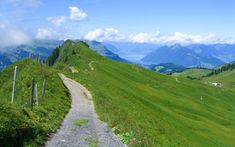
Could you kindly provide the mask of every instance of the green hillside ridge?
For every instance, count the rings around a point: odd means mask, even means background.
[[[162,75],[135,65],[113,61],[104,57],[89,49],[88,45],[82,42],[78,42],[66,41],[50,59],[50,63],[55,63],[55,67],[65,74],[81,83],[90,90],[93,96],[96,111],[101,119],[109,123],[109,125],[122,140],[130,146],[223,146],[235,146],[235,92],[229,89],[215,87],[204,84],[200,81],[194,81],[181,77],[176,78],[171,76]],[[69,66],[71,66],[80,72],[74,73],[69,72]]]
[[[160,63],[162,64],[154,65],[150,66],[150,69],[156,72],[157,72],[161,73],[166,74],[168,75],[178,71],[181,71],[185,69],[185,67],[178,65],[176,65],[172,63]]]
[[[213,69],[199,68],[188,68],[180,72],[176,72],[172,74],[172,75],[176,77],[180,76],[182,77],[186,77],[190,79],[196,79],[200,80],[204,78],[208,79],[214,79],[214,77],[221,77],[222,80],[224,76],[225,75],[229,74],[228,75],[232,74],[232,72],[235,68],[235,63],[233,62],[226,64],[222,66]],[[209,78],[210,77],[212,78]]]
[[[235,67],[235,63],[233,62],[230,63],[213,69],[208,70],[210,69],[193,68],[187,69],[181,72],[177,72],[173,74],[172,75],[176,77],[180,76],[185,77],[192,79],[196,79],[203,80],[201,81],[208,84],[215,83],[223,84],[219,86],[221,87],[230,88],[230,89],[235,90],[235,80],[232,79],[234,79],[233,76],[235,76],[235,70],[234,72]]]
[[[234,80],[235,74],[235,63],[229,63],[231,64],[227,64],[223,66],[213,70],[214,71],[207,76],[208,77],[203,78],[203,81],[207,83],[215,82],[217,83],[221,83],[223,88],[229,88],[235,90],[235,78]]]
[[[30,59],[25,59],[10,66],[3,70],[0,74],[0,146],[41,146],[44,142],[45,137],[50,133],[54,132],[60,125],[65,115],[70,107],[70,100],[67,89],[64,86],[57,73],[54,69],[41,65],[37,62]],[[37,85],[38,83],[39,99],[39,105],[37,106],[35,105],[32,112],[30,108],[31,88],[31,83],[33,76]],[[13,105],[11,103],[12,82],[13,78],[14,66],[17,66],[16,91],[16,98]],[[46,82],[46,86],[44,102],[42,99],[42,83],[45,76]],[[23,110],[23,104],[25,108]]]
[[[171,75],[173,76],[177,76],[175,77],[181,76],[179,77],[184,77],[192,79],[199,79],[205,76],[206,76],[212,72],[212,70],[204,68],[188,68],[180,72],[176,72]]]

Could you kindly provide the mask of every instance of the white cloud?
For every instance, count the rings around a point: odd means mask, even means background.
[[[79,21],[84,19],[88,16],[87,15],[83,10],[78,8],[79,7],[72,6],[70,8],[69,6],[70,12],[70,19],[73,20]]]
[[[70,23],[73,21],[80,21],[86,18],[87,16],[87,15],[83,10],[78,8],[79,7],[72,6],[74,7],[70,6],[72,7],[69,7],[70,11],[70,16],[64,16],[48,17],[47,20],[49,21],[54,25],[57,27],[63,25],[61,24],[66,23],[66,21]]]
[[[222,39],[217,37],[213,34],[203,35],[193,35],[177,32],[172,35],[166,35],[160,34],[159,32],[154,34],[148,33],[140,33],[129,36],[129,40],[133,42],[142,43],[148,43],[165,44],[179,43],[184,44],[201,43],[205,43],[203,44],[210,43],[226,43],[226,39]]]
[[[141,43],[150,42],[154,42],[157,37],[159,37],[160,33],[158,30],[155,34],[144,33],[140,33],[133,35],[130,36],[130,40],[134,42]]]
[[[21,6],[21,8],[25,7],[30,8],[35,8],[41,5],[42,3],[42,1],[40,0],[1,0],[1,1],[0,3],[5,4],[10,4],[16,8],[20,8]]]
[[[56,26],[59,26],[65,22],[67,18],[65,17],[67,16],[60,16],[56,17],[49,17],[48,20],[53,24]]]
[[[4,23],[0,23],[0,29],[5,29],[6,25]]]
[[[184,43],[205,43],[214,42],[218,41],[218,37],[217,39],[216,36],[213,34],[203,35],[205,36],[201,35],[191,35],[178,32],[176,32],[173,36],[169,36],[166,40],[169,42]]]
[[[51,29],[47,28],[39,28],[37,31],[36,38],[39,39],[53,39],[57,37],[55,36],[57,36],[55,31]]]
[[[112,28],[107,28],[103,29],[99,28],[94,30],[93,30],[87,33],[84,37],[84,39],[89,40],[105,41],[108,40],[120,40],[119,38],[121,37],[117,34],[120,32],[116,29]]]
[[[99,38],[103,37],[104,33],[105,32],[101,29],[95,29],[95,30],[88,32],[84,37],[85,39],[90,40],[99,40]]]
[[[32,7],[37,7],[41,5],[42,3],[42,1],[40,0],[20,0],[22,4],[23,3],[25,6]]]
[[[15,27],[8,24],[2,23],[0,21],[0,48],[1,50],[5,48],[6,47],[10,46],[14,46],[22,44],[28,43],[30,42],[30,38],[26,33],[19,29]]]
[[[158,31],[154,33],[144,33],[144,32],[133,34],[128,36],[120,34],[118,30],[113,28],[108,28],[104,29],[98,28],[87,33],[83,38],[88,40],[107,41],[127,41],[137,43],[144,43],[165,44],[173,44],[177,43],[184,44],[203,44],[224,43],[235,43],[235,39],[233,38],[221,38],[211,33],[206,35],[193,35],[177,32],[171,35],[162,34]]]

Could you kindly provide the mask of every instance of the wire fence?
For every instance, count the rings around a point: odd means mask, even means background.
[[[12,85],[11,87],[8,83],[5,87],[4,85],[0,86],[0,88],[5,92],[3,93],[8,92],[8,94],[11,88],[11,103],[23,104],[22,105],[23,109],[25,109],[30,103],[30,108],[32,111],[34,107],[40,105],[44,102],[46,85],[46,78],[44,70],[44,64],[40,58],[39,53],[37,57],[36,55],[36,59],[31,55],[30,54],[29,58],[34,60],[40,64],[40,78],[36,80],[35,75],[33,75],[23,78],[26,78],[26,82],[22,82],[21,80],[23,79],[18,79],[17,72],[24,69],[18,68],[18,66],[15,66],[13,70],[13,76]],[[19,101],[18,94],[20,95],[20,100]],[[41,87],[40,85],[39,87],[39,83],[42,83]],[[31,80],[31,84],[29,84],[30,80]],[[32,79],[28,79],[30,76],[31,78]],[[29,73],[29,75],[31,74],[33,73]],[[20,90],[19,92],[16,90]],[[31,91],[30,93],[29,95],[29,91]],[[40,100],[39,98],[40,95]]]

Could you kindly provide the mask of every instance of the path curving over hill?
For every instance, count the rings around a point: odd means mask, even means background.
[[[108,147],[124,147],[124,146],[111,131],[108,127],[106,123],[103,122],[98,119],[93,107],[92,97],[90,93],[87,89],[77,82],[66,77],[62,74],[59,74],[65,85],[69,90],[71,94],[72,100],[72,106],[69,112],[65,118],[63,123],[61,127],[46,144],[47,147],[59,147],[63,146],[70,147],[87,147],[91,146]]]
[[[91,61],[89,64],[90,69],[93,70],[95,69],[93,67],[92,64],[93,63],[96,61]]]

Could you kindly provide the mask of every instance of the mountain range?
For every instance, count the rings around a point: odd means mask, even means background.
[[[115,60],[121,62],[130,62],[126,60],[127,59],[121,58],[121,57],[110,50],[108,49],[107,48],[105,45],[100,42],[94,41],[85,41],[89,46],[89,47],[101,55],[113,60]]]
[[[107,48],[109,50],[117,54],[121,57],[125,59],[130,61],[139,63],[142,58],[149,53],[157,49],[160,45],[153,44],[149,43],[141,43],[123,42],[103,42],[103,43]]]
[[[151,64],[156,64],[165,63],[169,62],[172,63],[186,67],[203,67],[212,68],[223,65],[226,62],[224,62],[217,58],[211,55],[202,55],[195,52],[195,50],[184,47],[178,44],[171,46],[165,46],[161,47],[145,56],[142,60],[144,63]]]
[[[217,67],[235,60],[235,44],[200,44],[182,45],[178,44],[172,45],[164,45],[140,43],[129,43],[107,42],[109,43],[104,43],[108,49],[114,52],[120,56],[130,61],[146,65],[150,65],[154,64],[155,65],[163,63],[171,63],[186,67],[197,67],[212,68]]]
[[[13,63],[22,59],[30,56],[33,58],[39,58],[40,60],[44,60],[51,54],[53,50],[61,45],[65,41],[61,40],[33,40],[32,42],[28,44],[24,44],[14,47],[8,47],[2,51],[0,51],[0,70],[1,70],[6,67]],[[107,49],[102,43],[95,41],[85,41],[90,47],[92,49],[103,56],[107,57],[107,58],[121,62],[126,62],[130,63],[131,62],[122,58],[118,55]]]
[[[44,60],[51,54],[54,49],[63,43],[63,41],[57,40],[33,40],[31,43],[27,44],[23,44],[18,46],[12,47],[8,47],[6,48],[2,51],[0,51],[0,70],[8,66],[13,63],[22,59],[30,56],[33,58],[39,58],[40,60]]]
[[[193,67],[214,68],[231,62],[235,60],[235,44],[213,44],[209,45],[201,44],[195,44],[184,46],[179,44],[171,45],[159,45],[147,43],[116,42],[105,42],[89,41],[85,41],[89,46],[92,49],[101,55],[117,61],[129,63],[135,63],[156,71],[161,72],[166,70],[155,70],[154,66],[157,67],[157,65],[162,64],[166,65],[165,69],[175,71],[175,69],[170,68],[174,66],[169,66],[169,64],[175,65],[181,67],[189,68]],[[9,47],[4,51],[0,51],[0,70],[9,65],[17,61],[30,56],[36,58],[39,56],[40,60],[45,60],[52,52],[55,48],[60,46],[64,41],[60,40],[34,40],[29,44],[21,45],[14,47]]]

